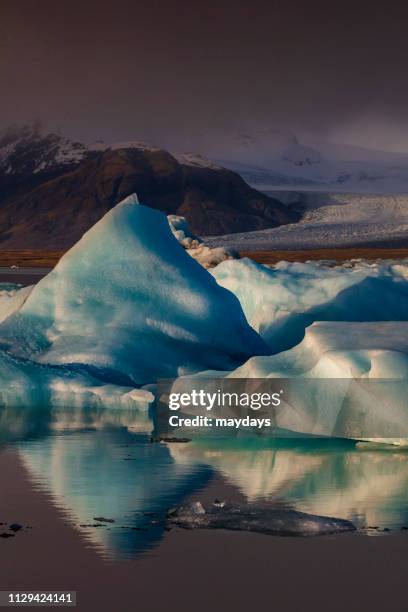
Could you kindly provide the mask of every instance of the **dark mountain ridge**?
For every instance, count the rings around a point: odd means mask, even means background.
[[[276,199],[263,194],[248,186],[241,177],[232,171],[214,165],[199,158],[183,157],[177,158],[165,150],[133,144],[88,148],[80,143],[74,143],[57,134],[42,135],[39,130],[24,129],[22,133],[15,130],[0,138],[0,245],[3,250],[32,249],[63,249],[71,247],[82,234],[122,199],[135,191],[140,201],[166,213],[186,216],[194,233],[201,235],[214,235],[262,229],[296,221],[301,215],[295,207],[287,207]]]

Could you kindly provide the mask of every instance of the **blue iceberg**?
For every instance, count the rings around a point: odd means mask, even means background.
[[[315,322],[324,321],[366,322],[389,321],[408,321],[408,264],[393,262],[372,263],[356,262],[352,265],[329,266],[322,262],[291,263],[281,262],[272,268],[258,264],[248,259],[224,261],[211,271],[218,283],[232,292],[237,296],[249,322],[270,346],[272,352],[277,353],[292,348],[301,342],[308,327]]]
[[[375,380],[408,381],[408,268],[407,261],[328,266],[323,263],[281,263],[271,268],[246,260],[227,259],[208,272],[196,259],[190,252],[195,239],[183,218],[171,217],[139,204],[132,195],[104,216],[60,261],[53,271],[34,287],[0,292],[0,404],[4,406],[72,406],[137,408],[142,422],[146,422],[157,379],[209,375],[222,378],[285,378],[314,381],[337,379],[329,398],[326,385],[315,386],[315,405],[300,400],[275,416],[278,427],[297,433],[355,438],[408,438],[408,419],[405,387],[395,383],[374,398],[368,386],[350,385],[349,380]]]
[[[60,378],[62,370],[108,384],[135,387],[154,382],[161,377],[173,377],[210,368],[231,370],[252,355],[268,353],[267,345],[248,324],[238,300],[234,295],[217,284],[214,278],[186,253],[173,235],[165,215],[138,203],[136,196],[130,196],[104,216],[60,261],[52,272],[39,282],[23,300],[15,298],[16,309],[7,315],[0,326],[0,372],[5,369],[2,381],[20,379],[11,370],[21,370],[36,385],[41,378],[46,386],[49,376]]]

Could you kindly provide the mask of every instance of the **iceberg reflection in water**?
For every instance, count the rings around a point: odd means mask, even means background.
[[[0,409],[1,443],[13,442],[36,488],[50,493],[57,506],[62,509],[69,522],[106,556],[130,557],[143,553],[156,545],[163,536],[164,528],[163,517],[168,509],[181,501],[188,494],[206,484],[212,472],[209,467],[200,465],[195,460],[189,464],[175,462],[166,445],[150,443],[151,422],[140,420],[140,413],[130,410],[76,409],[27,411],[23,409]],[[115,520],[110,522],[94,520],[101,517]]]
[[[200,441],[184,446],[172,446],[171,451],[176,460],[189,463],[193,460],[210,466],[241,491],[249,501],[279,499],[300,511],[351,520],[359,528],[399,529],[408,525],[408,451],[392,448],[371,450],[369,445],[362,447],[350,441],[322,439],[276,439],[262,442],[244,438],[233,441],[228,439],[222,447]]]
[[[136,556],[147,551],[163,538],[165,513],[169,508],[179,503],[187,495],[206,483],[212,472],[206,467],[198,465],[195,461],[191,464],[177,464],[164,444],[152,444],[146,434],[132,433],[124,429],[71,432],[52,436],[40,441],[21,445],[19,453],[35,484],[51,492],[58,506],[64,510],[72,523],[86,535],[86,539],[99,548],[105,556]]]
[[[120,558],[136,557],[158,546],[165,533],[164,517],[169,508],[182,503],[186,499],[200,499],[201,491],[208,483],[212,475],[218,475],[227,486],[226,497],[231,494],[231,485],[251,503],[270,501],[282,503],[301,511],[351,520],[358,528],[370,528],[369,533],[377,533],[383,529],[400,529],[408,524],[408,452],[403,450],[372,450],[369,446],[360,449],[354,442],[323,439],[266,439],[238,433],[235,438],[198,439],[186,444],[151,443],[150,438],[150,422],[141,423],[132,416],[132,411],[114,410],[43,411],[35,416],[32,411],[26,412],[27,422],[23,419],[24,410],[18,410],[19,422],[14,411],[4,409],[0,414],[4,442],[12,440],[35,486],[48,492],[77,530],[105,556]],[[114,519],[114,523],[94,520],[99,517]]]

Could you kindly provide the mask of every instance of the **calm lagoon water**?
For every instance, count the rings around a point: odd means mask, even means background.
[[[112,558],[131,558],[156,554],[165,533],[165,517],[168,509],[191,499],[201,499],[210,483],[216,479],[223,484],[219,490],[228,502],[232,494],[243,501],[284,504],[305,512],[350,519],[362,530],[373,535],[384,534],[408,527],[408,451],[360,448],[352,442],[323,439],[276,439],[237,434],[233,437],[199,438],[187,443],[151,443],[150,421],[141,422],[129,411],[28,411],[4,410],[0,413],[1,445],[10,445],[18,452],[34,487],[46,491],[72,524],[101,555]]]

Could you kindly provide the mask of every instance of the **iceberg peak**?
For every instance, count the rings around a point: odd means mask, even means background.
[[[136,193],[132,193],[121,201],[121,202],[117,204],[118,205],[111,210],[115,210],[115,208],[122,207],[129,205],[136,205],[140,204],[138,197]]]
[[[232,369],[251,356],[268,353],[266,344],[247,322],[238,300],[231,292],[219,286],[213,277],[188,255],[173,235],[166,216],[162,213],[139,203],[134,193],[110,211],[84,235],[78,243],[64,255],[54,269],[36,285],[21,307],[0,325],[0,340],[13,355],[48,365],[79,365],[106,382],[137,385],[155,381],[159,378],[212,369]]]

